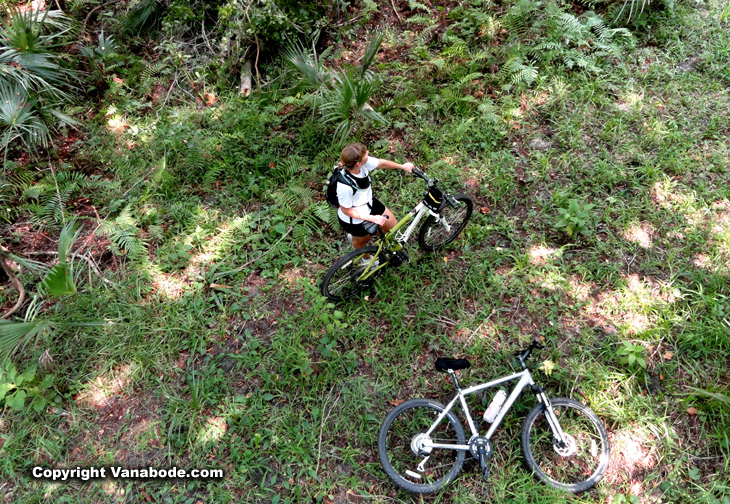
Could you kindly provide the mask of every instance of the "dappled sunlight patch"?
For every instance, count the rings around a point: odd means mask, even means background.
[[[644,223],[640,225],[636,224],[628,227],[623,234],[623,238],[630,242],[636,243],[643,248],[652,248],[652,239],[651,237],[654,231],[649,224]]]
[[[699,268],[708,270],[712,270],[714,266],[710,258],[706,254],[700,253],[692,257],[691,262],[693,265]]]
[[[677,181],[668,177],[665,177],[661,180],[659,180],[654,183],[650,194],[651,199],[662,207],[668,209],[673,207],[673,206],[682,204],[686,201],[686,197],[675,192]]]
[[[207,251],[200,252],[191,256],[186,271],[188,275],[201,268],[212,263],[216,256],[215,252],[211,250],[205,250]]]
[[[61,486],[61,482],[46,481],[43,486],[43,497],[45,500],[49,500],[53,499],[54,494],[56,493]]]
[[[582,302],[588,301],[591,295],[599,286],[594,282],[585,282],[583,279],[576,275],[570,275],[568,278],[568,285],[570,286],[570,290],[569,294],[574,298]]]
[[[197,446],[203,446],[210,443],[215,443],[221,439],[228,431],[228,425],[224,417],[209,417],[199,431],[195,442]]]
[[[557,249],[540,245],[536,245],[531,248],[529,252],[530,260],[531,264],[536,265],[543,265],[557,257],[556,255]]]
[[[163,295],[172,300],[176,300],[180,298],[187,288],[188,288],[192,285],[179,275],[170,274],[170,273],[157,272],[152,275],[152,284],[156,292]]]
[[[307,278],[308,276],[306,272],[300,268],[295,267],[286,270],[279,275],[279,280],[285,280],[290,286],[295,284],[299,278]]]
[[[655,445],[656,437],[639,426],[631,425],[627,428],[610,433],[611,453],[611,461],[604,480],[612,485],[625,485],[629,487],[633,495],[643,496],[644,492],[643,483],[646,475],[655,470],[658,462],[658,453]]]
[[[644,95],[643,91],[630,91],[621,95],[618,100],[616,104],[617,108],[623,112],[636,111],[640,111],[643,106]]]
[[[133,367],[130,363],[111,371],[105,375],[100,375],[94,380],[86,384],[85,390],[78,394],[75,400],[78,405],[97,408],[105,407],[109,404],[110,400],[119,395],[124,394],[126,388],[130,385]]]
[[[122,135],[129,126],[129,122],[125,117],[116,114],[107,120],[107,130],[116,135]]]
[[[115,497],[119,499],[123,498],[126,493],[123,486],[119,482],[109,478],[102,481],[102,489],[105,495],[111,497]]]
[[[250,224],[250,216],[237,217],[229,222],[224,223],[217,229],[218,233],[208,237],[208,232],[199,226],[190,238],[191,240],[194,238],[202,243],[200,252],[191,256],[186,272],[187,276],[188,275],[209,265],[225,256],[230,249],[235,239],[236,234],[241,231],[247,230]],[[208,217],[206,209],[199,209],[198,213],[202,217]]]

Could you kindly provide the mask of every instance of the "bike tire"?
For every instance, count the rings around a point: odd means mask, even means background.
[[[608,435],[600,419],[586,406],[574,400],[563,398],[551,399],[551,406],[564,432],[573,438],[573,446],[562,449],[564,453],[559,453],[560,448],[555,445],[552,432],[545,415],[545,404],[540,404],[533,408],[525,419],[521,436],[521,444],[526,463],[538,478],[553,487],[575,493],[583,492],[591,488],[601,480],[609,464],[610,451]]]
[[[418,455],[413,451],[412,442],[416,436],[425,432],[445,409],[443,405],[435,401],[426,399],[413,399],[400,404],[387,415],[382,424],[378,438],[379,457],[385,471],[394,483],[401,488],[412,493],[430,494],[437,491],[455,479],[464,462],[466,451],[433,448],[428,459],[428,466],[418,479],[405,472],[416,473],[417,465],[424,459],[424,455]],[[448,412],[434,432],[438,441],[453,444],[466,444],[463,428],[452,412]]]
[[[378,250],[378,246],[368,246],[354,250],[338,260],[326,273],[323,279],[320,290],[323,295],[332,301],[339,301],[349,299],[355,296],[370,287],[373,283],[375,279],[383,273],[387,266],[377,271],[366,282],[358,282],[357,279],[363,271],[364,266],[356,263],[360,257],[366,254],[375,255]],[[379,258],[381,262],[385,259]]]
[[[469,197],[463,194],[458,194],[452,197],[458,202],[456,209],[449,204],[445,204],[441,211],[440,216],[446,219],[451,228],[451,232],[446,232],[438,223],[437,219],[430,215],[421,227],[418,236],[418,243],[422,250],[429,252],[437,251],[455,240],[463,230],[471,216],[473,211],[473,202]]]

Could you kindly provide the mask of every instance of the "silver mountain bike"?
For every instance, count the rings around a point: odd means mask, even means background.
[[[492,452],[491,438],[505,416],[523,390],[529,386],[539,402],[525,418],[521,435],[521,446],[527,465],[540,480],[556,488],[571,492],[581,492],[589,489],[601,480],[608,466],[610,452],[608,435],[600,419],[586,406],[573,400],[564,398],[549,399],[540,386],[536,384],[526,363],[534,349],[544,348],[537,339],[529,346],[517,354],[522,367],[520,372],[465,389],[460,388],[455,371],[471,367],[466,359],[436,359],[436,369],[449,375],[457,394],[446,406],[429,399],[413,399],[400,404],[385,417],[379,433],[378,442],[379,458],[387,474],[399,487],[414,493],[433,493],[455,479],[463,464],[467,454],[479,460],[484,480],[489,476],[488,460]],[[465,397],[480,391],[512,381],[518,380],[486,433],[481,435],[470,413]],[[458,402],[461,406],[471,435],[467,440],[463,427],[452,411]]]

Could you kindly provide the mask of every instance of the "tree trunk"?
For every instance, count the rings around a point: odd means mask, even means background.
[[[240,87],[239,94],[247,96],[251,93],[252,87],[252,63],[250,58],[246,58],[241,74],[241,83]]]

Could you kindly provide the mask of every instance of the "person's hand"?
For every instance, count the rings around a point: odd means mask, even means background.
[[[408,162],[402,165],[405,170],[411,173],[414,167],[413,163]]]
[[[385,216],[379,215],[372,215],[370,221],[378,225],[379,226],[383,226],[387,220]]]

